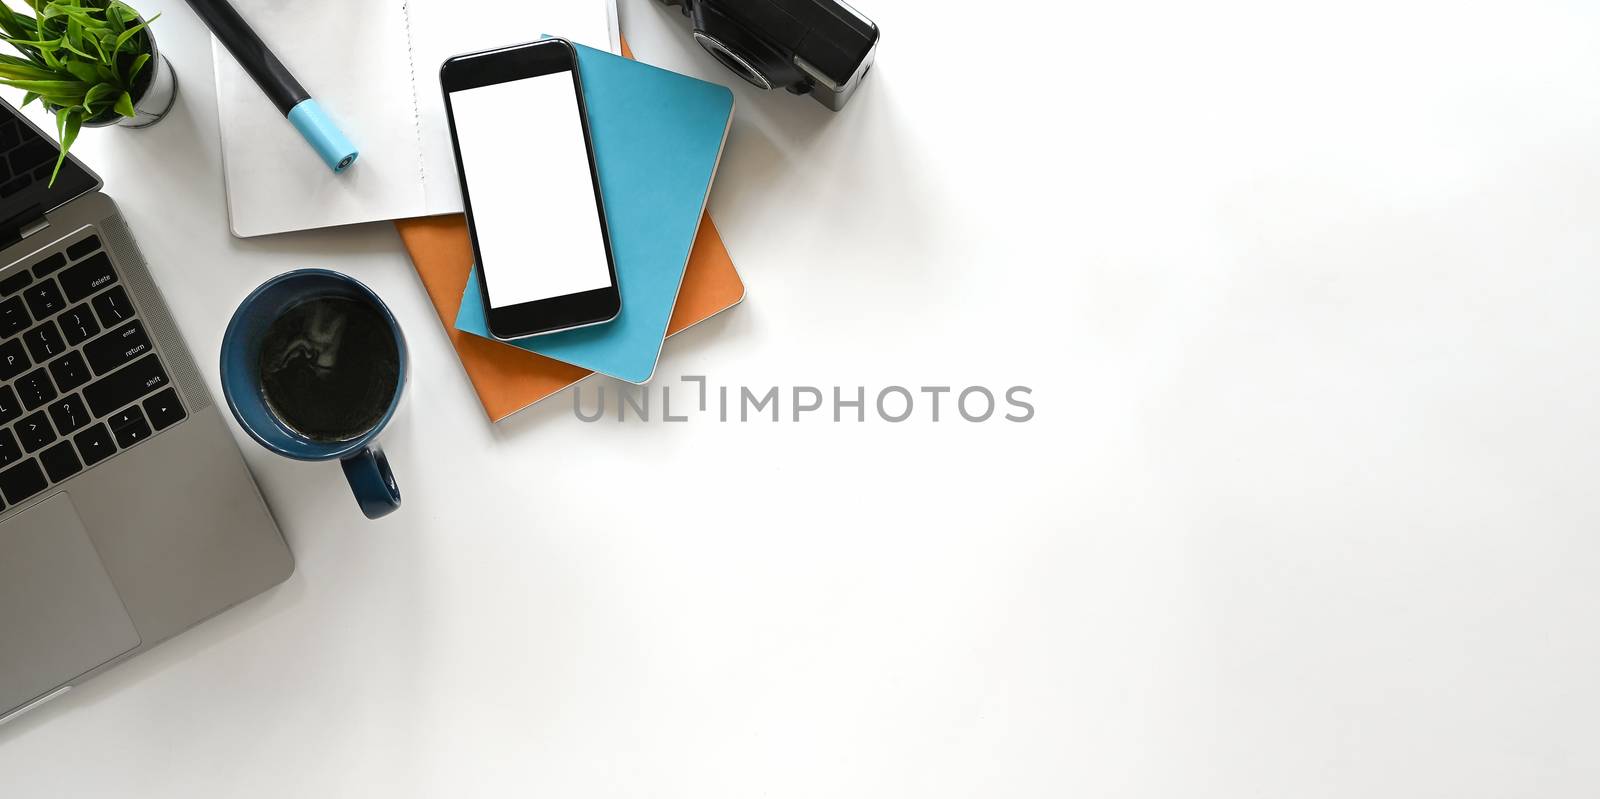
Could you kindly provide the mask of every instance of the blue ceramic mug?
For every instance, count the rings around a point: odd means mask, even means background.
[[[302,269],[279,275],[254,290],[237,308],[222,339],[220,368],[224,397],[237,422],[251,437],[272,452],[296,460],[314,461],[339,460],[359,507],[368,518],[377,519],[400,508],[401,495],[385,456],[374,442],[395,413],[406,380],[407,356],[403,333],[392,313],[371,289],[349,276],[323,269]],[[313,439],[292,427],[269,403],[263,386],[262,351],[267,332],[276,320],[302,304],[319,299],[346,299],[368,304],[386,320],[396,348],[398,368],[393,395],[381,417],[364,430],[338,440]]]

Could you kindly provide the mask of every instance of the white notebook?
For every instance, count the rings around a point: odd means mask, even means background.
[[[614,0],[335,0],[233,0],[237,9],[360,150],[359,161],[340,175],[331,172],[217,40],[212,40],[230,227],[236,236],[245,237],[346,224],[460,212],[462,203],[437,76],[443,60],[457,54],[535,40],[546,34],[620,52]]]

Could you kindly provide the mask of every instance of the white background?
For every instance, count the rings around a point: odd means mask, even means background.
[[[610,282],[589,159],[570,71],[453,92],[450,99],[461,157],[474,205],[475,233],[485,264],[482,273],[493,307],[503,307],[606,287]]]
[[[292,580],[0,731],[0,796],[1279,797],[1592,797],[1600,786],[1600,615],[1596,305],[1600,292],[1600,14],[1574,2],[1186,2],[947,4],[860,0],[885,31],[878,67],[844,113],[740,85],[694,45],[674,9],[625,0],[622,27],[643,60],[732,84],[740,104],[711,208],[751,291],[744,305],[669,342],[657,381],[704,373],[716,385],[1031,385],[1039,413],[1031,423],[579,423],[566,394],[494,428],[486,422],[391,228],[380,225],[240,242],[227,236],[206,39],[182,3],[164,0],[157,30],[183,81],[178,109],[151,131],[86,131],[80,145],[128,216],[213,385],[217,340],[237,300],[266,277],[297,266],[333,266],[371,283],[393,306],[409,334],[415,378],[386,442],[407,502],[390,520],[362,521],[334,465],[291,464],[247,445],[246,454],[300,560]]]

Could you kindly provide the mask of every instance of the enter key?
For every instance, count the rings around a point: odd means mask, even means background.
[[[84,354],[93,371],[98,375],[113,371],[122,365],[151,351],[151,344],[139,320],[135,319],[92,340],[83,347]]]

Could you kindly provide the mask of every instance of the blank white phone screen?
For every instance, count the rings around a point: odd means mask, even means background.
[[[481,263],[480,271],[491,307],[499,308],[611,286],[587,152],[571,72],[560,72],[452,92],[450,100]]]

